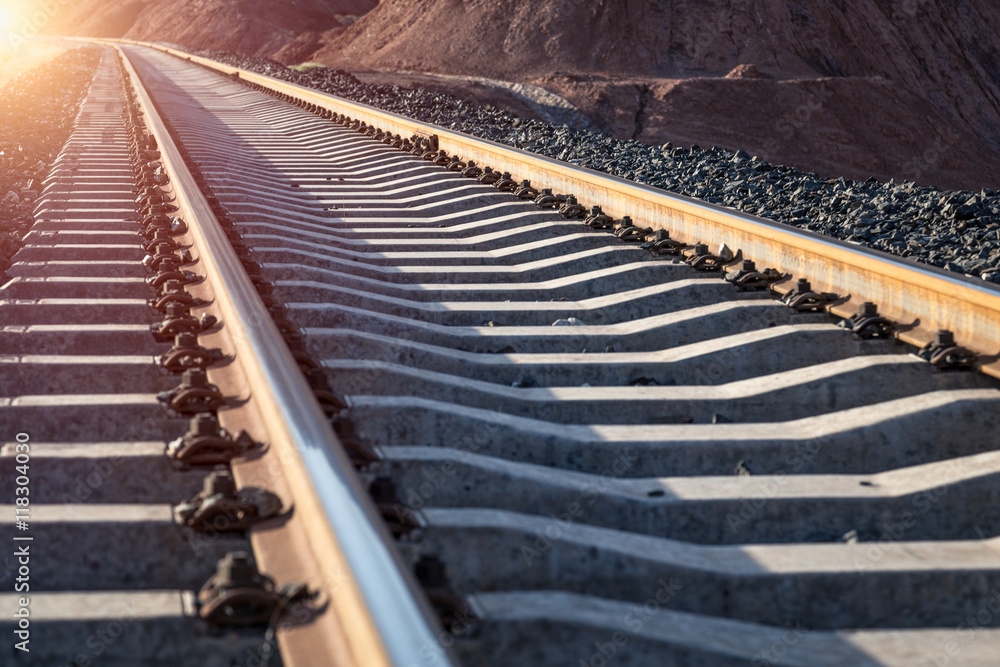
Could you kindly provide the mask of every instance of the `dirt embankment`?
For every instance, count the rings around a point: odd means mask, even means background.
[[[538,85],[570,102],[602,129],[622,139],[742,149],[770,160],[832,176],[907,180],[950,188],[1000,187],[1000,6],[993,0],[796,0],[244,0],[79,0],[46,28],[54,33],[136,38],[271,57],[290,65],[314,60],[383,81],[379,72],[406,72],[408,80],[518,109],[532,101],[483,80]],[[480,78],[465,83],[454,75]]]
[[[662,0],[656,3],[636,0],[385,0],[351,26],[300,42],[292,60],[315,60],[347,69],[398,70],[459,74],[539,84],[571,101],[607,131],[620,138],[741,148],[774,161],[833,175],[905,179],[958,189],[1000,185],[1000,9],[990,0],[958,0],[950,4],[922,0],[779,0]]]
[[[270,56],[309,31],[339,31],[359,16],[374,8],[378,0],[127,0],[123,2],[110,2],[106,0],[81,0],[60,15],[45,29],[48,33],[174,42],[191,48],[222,49],[250,55]]]

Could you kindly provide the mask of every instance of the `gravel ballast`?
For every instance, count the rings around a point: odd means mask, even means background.
[[[84,47],[66,52],[49,62],[12,79],[0,89],[0,205],[0,279],[4,278],[12,257],[21,247],[23,238],[32,224],[33,203],[50,168],[65,143],[101,56],[98,48]]]
[[[202,51],[198,55],[426,122],[546,156],[844,240],[995,283],[1000,283],[1000,195],[995,191],[946,191],[917,184],[829,178],[769,163],[751,155],[715,148],[657,146],[615,139],[609,135],[519,118],[498,108],[477,105],[448,95],[421,89],[366,84],[344,71],[318,67],[300,72],[266,59],[245,57],[226,52]]]

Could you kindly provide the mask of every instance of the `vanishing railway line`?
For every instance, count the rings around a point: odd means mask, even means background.
[[[3,526],[30,545],[32,655],[30,664],[371,665],[988,665],[1000,644],[1000,569],[997,542],[997,331],[1000,297],[986,286],[837,242],[562,165],[222,66],[132,44],[108,47],[73,134],[38,199],[35,223],[0,295],[0,420],[4,427]],[[29,529],[15,526],[17,465],[30,458]],[[4,593],[4,609],[20,609],[17,593]],[[18,564],[8,558],[4,572],[12,583]]]

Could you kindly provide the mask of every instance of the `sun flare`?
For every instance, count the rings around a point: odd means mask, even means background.
[[[23,7],[23,3],[6,1],[0,0],[0,35],[5,35],[13,33],[17,30],[18,19]]]
[[[69,48],[69,42],[44,37],[45,30],[57,14],[57,10],[65,4],[65,0],[52,0],[52,2],[40,2],[36,0],[0,0],[0,85],[4,85],[19,74],[52,59]]]

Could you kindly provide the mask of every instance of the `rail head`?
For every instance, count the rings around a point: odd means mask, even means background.
[[[309,632],[279,632],[278,639],[286,665],[315,665],[318,650],[325,664],[364,666],[448,666],[452,661],[438,640],[440,627],[408,567],[400,557],[390,535],[274,323],[182,157],[125,49],[115,44],[145,115],[146,124],[158,142],[162,165],[170,178],[179,216],[189,222],[190,238],[198,252],[199,268],[212,288],[214,305],[234,347],[271,451],[277,456],[292,497],[295,518],[308,533],[297,542],[306,545],[319,571],[311,583],[323,593],[330,613],[320,613]],[[280,552],[257,553],[259,543],[267,540],[266,530],[250,533],[262,571],[288,569]],[[308,634],[312,640],[298,641]]]
[[[575,195],[585,206],[599,205],[613,217],[631,216],[640,226],[668,230],[672,237],[690,244],[701,242],[713,247],[726,246],[755,261],[758,267],[775,269],[794,278],[808,278],[814,290],[836,294],[842,297],[829,311],[844,318],[855,314],[863,302],[875,302],[881,315],[900,324],[896,336],[905,342],[920,347],[930,343],[938,330],[954,331],[958,343],[980,354],[979,369],[992,376],[1000,378],[1000,289],[988,283],[805,230],[651,187],[414,120],[254,72],[247,71],[161,45],[139,42],[128,42],[158,50],[228,75],[239,77],[334,112],[347,115],[397,135],[436,133],[441,150],[514,175],[555,191]],[[780,294],[792,290],[793,279],[774,286]]]

